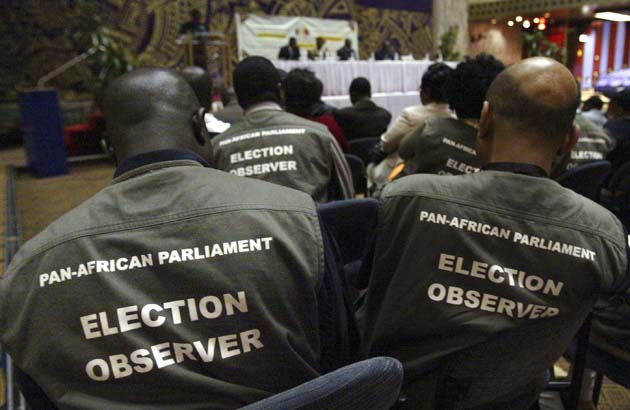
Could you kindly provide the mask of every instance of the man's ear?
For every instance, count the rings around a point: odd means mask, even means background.
[[[580,129],[578,125],[574,124],[566,135],[563,142],[558,151],[558,155],[566,155],[571,151],[578,141],[580,133]]]
[[[490,134],[489,131],[491,127],[492,120],[488,101],[484,101],[481,113],[481,116],[478,125],[477,134],[477,138],[483,140],[489,137]]]

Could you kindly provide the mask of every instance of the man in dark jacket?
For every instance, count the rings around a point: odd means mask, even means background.
[[[361,138],[379,138],[387,129],[392,117],[389,111],[376,105],[371,99],[371,86],[369,80],[363,77],[358,77],[353,80],[349,88],[350,98],[353,106],[340,109],[335,112],[334,115],[339,125],[345,133],[347,139],[350,140]]]

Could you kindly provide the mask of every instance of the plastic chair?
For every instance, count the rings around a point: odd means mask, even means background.
[[[313,409],[324,410],[389,410],[395,403],[399,394],[403,377],[403,371],[401,363],[396,359],[385,357],[379,357],[352,364],[291,389],[242,408],[241,410],[288,410]]]
[[[609,192],[609,198],[606,205],[620,220],[626,228],[630,227],[630,163],[627,163],[618,169],[611,178],[608,186]]]
[[[360,289],[364,287],[358,277],[363,263],[366,259],[375,239],[378,209],[378,202],[372,198],[366,198],[331,202],[319,205],[318,210],[319,216],[329,232],[337,243],[347,277],[354,287]]]
[[[610,172],[611,168],[610,162],[606,161],[596,161],[591,163],[585,164],[574,168],[561,175],[557,180],[561,185],[594,201],[599,201],[599,194],[603,184]]]
[[[362,159],[355,155],[349,154],[345,154],[346,160],[351,170],[354,188],[356,194],[362,194],[367,197],[367,179],[366,168],[364,163]]]
[[[350,149],[349,153],[358,157],[361,158],[364,164],[368,164],[368,152],[381,140],[378,138],[359,138],[361,139],[350,140]]]

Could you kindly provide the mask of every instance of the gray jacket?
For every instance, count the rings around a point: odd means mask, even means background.
[[[213,165],[218,169],[237,175],[255,178],[293,188],[307,193],[317,202],[325,202],[331,199],[349,199],[354,197],[351,172],[340,148],[325,126],[283,111],[279,109],[269,109],[249,110],[242,121],[238,122],[222,134],[212,139],[213,157]],[[338,192],[336,198],[329,198],[329,192],[334,186]]]
[[[136,168],[115,179],[113,184],[52,224],[40,234],[22,246],[0,283],[0,341],[19,367],[30,375],[60,409],[227,409],[240,407],[311,379],[320,374],[320,341],[318,331],[318,296],[324,272],[324,254],[320,228],[313,201],[307,195],[275,185],[245,179],[201,167],[196,161],[181,160],[156,163]]]
[[[520,387],[532,381],[561,355],[600,293],[619,291],[627,278],[626,238],[621,223],[607,210],[549,179],[500,171],[483,171],[473,174],[457,176],[413,175],[390,183],[383,192],[379,216],[378,240],[365,309],[362,313],[365,351],[369,356],[388,355],[400,359],[404,364],[406,391],[416,392],[437,382],[443,364],[450,354],[480,345],[527,326],[531,330],[505,352],[496,354],[492,360],[498,363],[512,360],[516,352],[527,352],[528,359],[522,363],[534,371],[528,374],[532,379],[514,377],[510,390],[496,390],[497,399],[515,397]],[[433,399],[429,387],[425,400]]]

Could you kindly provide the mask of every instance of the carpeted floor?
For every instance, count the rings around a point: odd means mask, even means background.
[[[18,174],[17,185],[17,196],[19,213],[22,231],[23,241],[30,239],[58,217],[81,203],[109,184],[114,171],[114,166],[111,162],[102,161],[98,162],[71,165],[69,175],[43,179],[34,178],[23,172]],[[630,390],[624,388],[606,380],[601,394],[599,409],[604,410],[630,410]],[[20,148],[14,148],[0,151],[0,193],[4,192],[4,169],[7,164],[24,165],[24,154]],[[4,376],[0,370],[0,409],[4,403]],[[4,211],[4,197],[3,193],[1,206]],[[4,215],[3,210],[0,214],[2,219]]]

